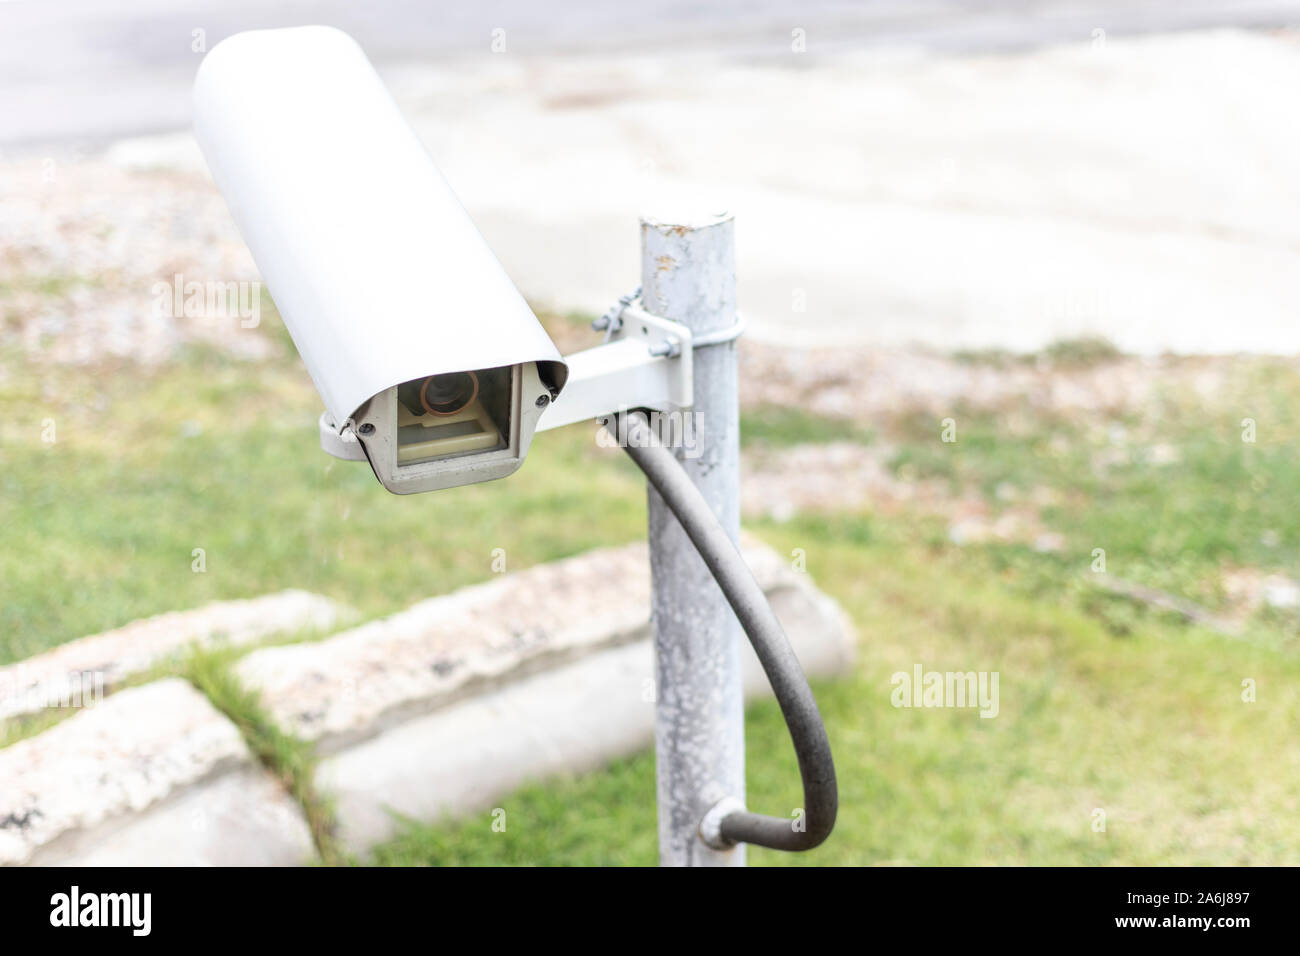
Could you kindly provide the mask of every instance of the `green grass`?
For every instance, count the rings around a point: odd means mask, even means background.
[[[522,469],[507,481],[400,498],[384,492],[364,463],[339,462],[321,453],[315,438],[319,401],[296,360],[245,366],[198,352],[165,373],[129,369],[45,370],[14,363],[0,382],[0,522],[7,546],[0,550],[0,664],[159,612],[295,587],[326,593],[370,616],[395,611],[418,599],[490,577],[494,549],[504,549],[508,568],[518,568],[638,537],[643,531],[643,486],[617,449],[602,448],[580,427],[557,432],[536,443]],[[55,443],[42,443],[43,421],[54,421]],[[206,570],[196,574],[194,549],[203,549]],[[582,521],[555,520],[560,514],[583,515]]]
[[[1069,367],[1080,367],[1104,363],[1119,358],[1122,354],[1110,341],[1099,337],[1085,337],[1081,338],[1059,340],[1048,345],[1043,351],[1043,356],[1050,362],[1058,366]]]
[[[1113,343],[1101,337],[1090,336],[1078,338],[1061,339],[1050,343],[1038,352],[1015,352],[1000,348],[959,350],[953,353],[953,358],[962,363],[988,365],[998,368],[1004,368],[1020,365],[1045,365],[1061,368],[1077,369],[1102,364],[1122,357],[1122,353]]]
[[[47,708],[36,712],[12,716],[0,722],[0,749],[27,738],[42,733],[78,712],[71,708]]]
[[[318,791],[314,783],[316,760],[314,749],[311,745],[281,730],[267,713],[257,693],[242,686],[234,675],[231,665],[233,655],[221,652],[194,652],[180,665],[180,674],[187,679],[236,725],[254,755],[277,779],[303,810],[321,861],[328,863],[346,862],[346,857],[336,841],[333,806],[329,798]]]
[[[1075,606],[1096,608],[1122,633],[1131,629],[1130,614],[1108,597],[1099,605],[1095,579],[1089,576],[1096,548],[1105,551],[1106,573],[1183,598],[1217,613],[1233,611],[1221,584],[1226,569],[1252,568],[1300,579],[1300,518],[1295,490],[1300,473],[1300,373],[1267,360],[1242,361],[1224,401],[1210,408],[1185,394],[1170,392],[1161,396],[1158,417],[1047,416],[1024,402],[992,412],[956,409],[957,442],[936,441],[939,429],[932,416],[903,413],[891,425],[890,438],[898,447],[891,464],[896,475],[909,480],[938,479],[953,496],[973,492],[996,515],[1012,509],[1034,513],[1045,527],[1063,536],[1065,546],[1051,554],[1034,550],[1028,541],[970,548],[971,558],[1009,585],[1035,597],[1057,598],[1064,591]],[[1300,615],[1284,612],[1257,614],[1247,627],[1254,639],[1281,642],[1294,649],[1300,634]],[[1257,420],[1254,442],[1242,441],[1244,417]]]
[[[824,443],[842,441],[870,444],[875,434],[871,429],[849,420],[829,418],[812,414],[801,409],[782,406],[765,405],[745,411],[741,439],[743,447],[763,446],[780,447],[806,443]]]
[[[838,762],[841,812],[836,831],[822,848],[801,856],[750,848],[750,862],[762,865],[865,864],[1216,864],[1300,862],[1300,818],[1294,810],[1300,759],[1291,741],[1300,716],[1300,663],[1294,655],[1152,620],[1130,639],[1117,640],[1100,622],[1048,600],[1024,599],[968,564],[955,548],[929,549],[908,524],[856,518],[841,536],[825,522],[799,522],[759,529],[781,551],[803,548],[817,582],[840,600],[860,626],[861,656],[853,677],[815,686]],[[434,825],[406,820],[401,834],[377,850],[374,860],[387,864],[650,864],[655,861],[654,759],[648,753],[594,773],[527,787],[496,802],[505,811],[506,831],[493,831],[491,813]],[[747,719],[749,804],[764,813],[787,814],[802,802],[793,758],[778,710],[771,702],[750,708]],[[988,720],[969,710],[897,709],[890,704],[891,674],[918,663],[930,670],[998,670],[1000,713]],[[1260,697],[1254,705],[1241,702],[1241,680],[1256,679]],[[1106,832],[1093,832],[1093,812],[1106,811]]]

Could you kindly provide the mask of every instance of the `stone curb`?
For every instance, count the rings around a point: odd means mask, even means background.
[[[397,815],[424,820],[482,810],[526,781],[599,767],[611,759],[639,751],[653,742],[654,690],[647,547],[639,544],[590,552],[427,601],[399,614],[317,643],[259,650],[240,663],[240,677],[261,690],[265,704],[283,724],[316,741],[325,758],[317,770],[316,786],[335,800],[341,844],[357,855],[394,834]],[[854,640],[851,626],[837,605],[768,546],[746,535],[741,549],[778,615],[806,673],[814,677],[841,674],[852,662]],[[770,687],[751,648],[744,648],[746,697],[770,696]]]
[[[299,807],[257,764],[236,727],[184,680],[171,678],[121,692],[42,733],[0,751],[0,864],[102,864],[303,863],[313,856],[313,841]]]
[[[39,655],[0,668],[0,720],[50,707],[92,704],[102,693],[187,647],[246,646],[276,634],[306,629],[329,630],[346,620],[352,612],[329,598],[299,590],[288,590],[252,599],[215,602],[196,609],[163,614],[130,623],[122,628],[72,641]]]
[[[483,811],[524,783],[560,774],[595,769],[615,758],[637,752],[654,743],[653,648],[648,629],[635,643],[607,648],[561,667],[535,674],[401,724],[325,759],[318,768],[316,785],[334,797],[341,844],[359,856],[397,831],[398,815],[422,821]],[[784,587],[767,592],[807,675],[823,678],[844,672],[852,660],[852,632],[834,602],[805,588]],[[771,696],[771,689],[751,648],[744,650],[746,700]],[[484,815],[485,833],[492,821]],[[654,800],[653,787],[644,799]]]
[[[281,727],[314,742],[324,757],[316,783],[337,802],[341,842],[359,855],[394,832],[394,811],[419,819],[480,810],[526,780],[587,769],[645,747],[652,740],[654,693],[647,548],[639,544],[595,551],[466,588],[324,640],[256,650],[235,666],[240,679],[257,691]],[[124,691],[0,752],[0,863],[293,865],[313,858],[312,839],[301,810],[251,755],[235,727],[183,679],[172,678]],[[747,538],[741,546],[811,677],[841,673],[852,659],[852,631],[837,605],[767,546]],[[752,652],[746,648],[746,684],[749,697],[771,692]]]
[[[640,543],[599,550],[514,573],[422,602],[402,612],[320,641],[258,650],[238,662],[236,672],[243,682],[258,690],[277,723],[299,737],[316,742],[320,753],[331,753],[489,686],[608,647],[646,638],[649,634],[649,569],[647,545]],[[746,536],[741,550],[766,592],[794,589],[815,595],[805,575],[797,574],[765,544]]]

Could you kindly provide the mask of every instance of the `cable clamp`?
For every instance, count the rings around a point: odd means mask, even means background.
[[[592,330],[605,332],[604,342],[608,342],[623,329],[624,317],[654,320],[660,322],[670,321],[646,310],[641,299],[642,287],[638,286],[634,291],[623,296],[604,314],[592,322]],[[747,323],[742,314],[737,313],[735,321],[730,327],[692,336],[690,345],[693,350],[736,341],[745,330]],[[674,358],[681,354],[682,343],[679,339],[671,338],[651,346],[649,354]]]

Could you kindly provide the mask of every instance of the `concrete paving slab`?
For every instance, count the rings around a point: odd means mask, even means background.
[[[341,842],[359,855],[396,832],[397,815],[423,820],[485,811],[522,784],[560,774],[589,770],[652,745],[654,720],[653,648],[648,634],[638,642],[597,652],[569,664],[528,677],[407,722],[324,760],[318,770],[317,785],[335,798]],[[783,589],[770,596],[806,673],[817,678],[843,673],[852,659],[852,637],[834,604],[811,602],[801,589]],[[746,699],[770,696],[770,686],[749,646],[743,655]]]
[[[239,678],[259,692],[278,723],[327,754],[496,683],[612,646],[644,639],[649,633],[649,563],[644,542],[620,548],[602,549],[510,574],[488,582],[424,601],[398,614],[369,623],[318,642],[267,648],[252,653],[237,664]],[[755,539],[747,538],[742,549],[760,584],[772,595],[796,592],[810,609],[824,599],[788,563]],[[807,618],[810,633],[827,625]]]
[[[161,864],[248,861],[305,862],[311,855],[311,840],[299,809],[256,763],[235,726],[185,681],[174,677],[122,692],[42,733],[0,751],[0,864],[45,863],[76,864]]]
[[[196,609],[173,612],[136,621],[117,629],[69,642],[39,655],[0,668],[0,720],[52,707],[93,706],[99,695],[135,675],[190,647],[247,646],[279,633],[292,633],[306,629],[329,630],[346,620],[350,612],[339,604],[325,597],[298,590],[288,590],[251,599],[214,602]]]

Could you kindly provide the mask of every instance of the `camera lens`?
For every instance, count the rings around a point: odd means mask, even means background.
[[[463,409],[476,398],[479,388],[478,378],[474,372],[458,372],[432,376],[424,380],[419,393],[420,403],[424,411],[432,415],[445,416],[453,414]]]

